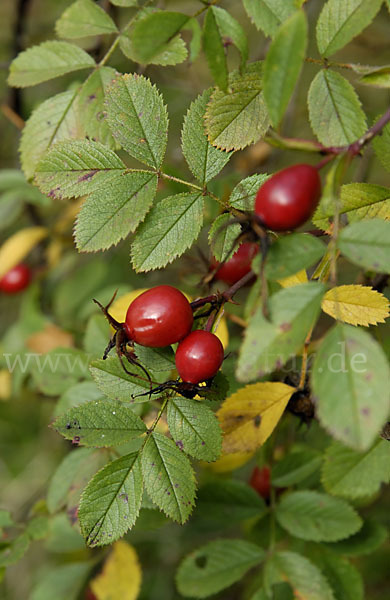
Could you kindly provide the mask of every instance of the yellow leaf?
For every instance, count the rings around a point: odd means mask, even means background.
[[[292,287],[300,284],[308,282],[308,280],[306,270],[301,270],[295,274],[277,281],[284,288]]]
[[[217,460],[215,462],[209,463],[202,461],[199,462],[203,467],[208,469],[216,473],[221,473],[230,472],[239,468],[249,461],[252,457],[254,453],[252,452],[236,452],[227,454],[223,453],[221,457]]]
[[[374,290],[370,286],[354,285],[344,285],[333,288],[326,293],[322,301],[322,310],[334,318],[349,324],[366,326],[384,321],[389,315],[389,301],[384,295]]]
[[[22,261],[39,242],[47,236],[48,232],[47,228],[43,227],[30,227],[18,231],[4,242],[0,249],[0,278],[11,269]]]
[[[113,544],[111,552],[103,567],[103,571],[91,581],[91,587],[98,600],[135,600],[138,596],[141,584],[142,574],[135,548],[123,541],[118,541]]]
[[[7,400],[10,398],[11,394],[12,384],[11,373],[6,369],[1,369],[0,372],[0,400]]]
[[[265,382],[246,386],[226,399],[217,413],[222,428],[224,432],[223,449],[226,453],[249,451],[254,451],[266,441],[273,431],[282,415],[295,388],[279,382]]]
[[[28,349],[40,354],[44,354],[59,347],[74,347],[74,339],[72,334],[60,328],[53,324],[47,324],[44,329],[31,335],[26,341],[26,345]]]
[[[124,322],[127,310],[129,306],[135,299],[149,288],[140,288],[127,293],[115,300],[109,310],[110,314],[119,322]],[[226,348],[229,342],[229,334],[225,316],[222,317],[219,322],[217,329],[214,333],[220,340],[224,348]],[[191,297],[187,294],[184,294],[191,303]]]

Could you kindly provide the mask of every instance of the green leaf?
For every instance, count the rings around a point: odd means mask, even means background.
[[[73,408],[55,420],[51,426],[66,439],[75,440],[83,446],[100,447],[107,447],[119,445],[139,436],[146,432],[146,427],[142,420],[136,415],[131,408],[118,401],[106,401],[101,402],[92,401]]]
[[[13,526],[14,522],[9,511],[2,509],[0,511],[0,528]]]
[[[94,192],[100,187],[110,188],[111,181],[127,172],[124,164],[114,152],[101,143],[84,140],[69,140],[58,143],[48,151],[37,167],[35,181],[42,192],[53,198],[59,199],[77,197]]]
[[[131,453],[108,464],[96,474],[86,487],[81,498],[78,515],[82,534],[89,546],[93,547],[108,544],[123,536],[134,524],[138,516],[141,504],[143,491],[142,476],[140,461],[137,453]]]
[[[137,74],[127,74],[120,77],[109,86],[106,93],[106,103],[108,124],[114,137],[122,147],[134,158],[147,165],[158,169],[161,165],[165,153],[167,142],[168,122],[167,111],[160,94],[155,86],[151,84],[150,80]]]
[[[137,20],[131,30],[131,42],[135,60],[142,64],[147,64],[152,63],[157,55],[161,55],[167,48],[170,42],[180,31],[189,19],[188,15],[177,12],[163,11],[158,11],[147,15]]]
[[[355,498],[367,496],[374,494],[380,489],[382,483],[390,483],[390,443],[378,437],[373,446],[363,454],[334,441],[326,451],[322,472],[322,482],[326,490],[331,494],[348,498]]]
[[[163,267],[185,252],[196,240],[200,232],[203,222],[203,215],[204,197],[202,191],[172,195],[159,201],[152,209],[138,230],[131,249],[131,258],[134,268],[138,271],[148,271]]]
[[[110,0],[110,3],[116,6],[125,7],[133,7],[138,5],[138,0]]]
[[[354,509],[343,500],[315,491],[304,490],[292,492],[283,496],[276,510],[276,517],[280,525],[295,537],[318,542],[325,541],[336,541],[350,536],[358,531],[362,525],[362,521]]]
[[[146,62],[149,64],[158,64],[163,66],[174,65],[183,62],[187,57],[187,48],[182,38],[178,34],[166,39],[166,35],[165,31],[159,29],[152,42],[152,46],[158,41],[159,46],[155,54],[151,54]],[[166,20],[166,11],[160,11],[156,12],[154,8],[145,7],[138,12],[131,27],[127,29],[121,34],[119,43],[121,49],[125,56],[136,62],[143,62],[143,55],[142,53],[144,49],[141,43],[141,56],[138,52],[140,45],[138,37],[134,37],[134,30],[138,33],[141,26],[141,33],[144,25],[139,25],[140,21],[152,22],[151,27],[154,28],[156,19],[153,15],[158,14],[160,20],[163,13]],[[189,23],[190,19],[183,26],[184,29]],[[149,30],[145,34],[147,38],[151,30]],[[136,40],[134,45],[134,39]]]
[[[379,185],[368,183],[352,183],[341,186],[340,195],[337,202],[337,210],[340,215],[347,214],[349,222],[351,222],[378,217],[383,218],[390,218],[390,189]],[[336,202],[323,202],[322,199],[313,217],[313,222],[318,226],[324,229],[328,228],[328,219],[334,216],[336,209]]]
[[[388,89],[390,86],[390,65],[385,65],[381,67],[372,68],[358,80],[358,83],[365,85],[381,88]]]
[[[125,372],[117,357],[113,357],[105,360],[96,360],[91,362],[90,369],[92,376],[100,390],[110,398],[114,400],[119,400],[131,402],[133,395],[140,394],[150,389],[150,386],[142,370],[134,365],[128,365],[128,369],[136,376],[129,375]],[[132,400],[135,402],[146,402],[150,398],[146,395]]]
[[[212,410],[199,401],[189,399],[182,397],[171,398],[168,404],[168,408],[167,417],[169,430],[177,446],[186,453],[196,458],[208,461],[214,461],[218,459],[221,453],[222,443],[222,431],[215,415]]]
[[[220,522],[225,528],[227,523],[232,524],[238,521],[249,519],[263,515],[267,509],[264,500],[247,484],[240,481],[232,480],[217,480],[217,479],[203,485],[199,490],[198,495],[197,506],[195,515],[199,516],[203,520],[210,520]]]
[[[280,290],[269,299],[270,320],[266,320],[260,306],[253,316],[246,330],[244,342],[241,348],[238,364],[237,377],[240,381],[249,381],[257,379],[281,366],[300,349],[320,310],[321,300],[325,290],[321,284],[313,283],[309,283]]]
[[[54,41],[46,41],[38,46],[34,46],[22,52],[15,58],[11,64],[8,80],[9,85],[15,87],[26,87],[35,85],[78,70],[94,67],[95,63],[91,56],[77,46],[66,42]]]
[[[88,573],[91,569],[92,565],[88,560],[83,562],[65,564],[49,570],[45,569],[44,574],[40,577],[28,600],[49,600],[53,598],[57,600],[77,600],[85,583]]]
[[[27,179],[31,179],[35,172],[37,165],[47,150],[54,144],[65,139],[80,137],[81,134],[75,102],[77,91],[68,91],[56,95],[42,103],[34,110],[23,129],[20,146],[21,163],[23,171]]]
[[[198,181],[203,185],[210,181],[220,172],[230,159],[231,153],[225,152],[213,147],[207,138],[204,128],[204,117],[207,104],[210,98],[211,90],[205,90],[190,106],[184,120],[181,138],[183,154],[191,171]]]
[[[0,547],[0,568],[6,567],[12,565],[16,563],[24,556],[28,549],[30,544],[30,539],[27,533],[24,532],[7,544],[3,546],[2,544]]]
[[[228,393],[229,389],[229,383],[225,375],[219,371],[212,380],[211,387],[205,386],[199,388],[198,393],[199,396],[213,402],[219,402],[225,399]]]
[[[80,380],[89,378],[89,356],[80,350],[73,348],[63,348],[59,347],[43,355],[37,354],[30,355],[32,358],[29,364],[31,374],[35,385],[40,391],[49,396],[55,396],[60,394]]]
[[[125,173],[117,173],[116,177],[110,180],[108,190],[104,184],[91,194],[84,203],[78,215],[75,228],[75,240],[78,250],[82,252],[93,252],[106,249],[118,243],[136,229],[149,210],[157,190],[157,175],[151,172],[133,171]]]
[[[253,211],[255,199],[257,192],[261,186],[270,176],[266,174],[255,174],[240,181],[235,187],[232,192],[228,203],[235,208],[240,210]]]
[[[92,0],[77,0],[68,7],[57,21],[55,26],[57,35],[61,38],[70,39],[87,37],[91,36],[109,34],[118,32],[116,25],[108,14],[98,5]]]
[[[349,325],[339,323],[328,332],[318,350],[313,366],[312,387],[315,398],[317,415],[321,423],[333,437],[341,441],[355,450],[364,451],[368,449],[379,434],[381,428],[385,423],[389,412],[390,400],[386,383],[389,379],[390,373],[386,358],[380,346],[367,332]]]
[[[228,587],[242,578],[249,569],[257,565],[263,560],[265,555],[264,551],[255,544],[239,539],[224,539],[210,542],[187,556],[180,564],[176,576],[176,582],[179,593],[186,597],[204,598],[214,594]]]
[[[18,190],[13,191],[9,191],[1,194],[0,199],[0,230],[5,229],[11,225],[20,217],[24,204],[21,194]]]
[[[310,449],[306,449],[301,451],[291,452],[274,465],[271,476],[272,478],[272,484],[278,487],[287,487],[298,484],[320,469],[322,462],[322,456],[318,451]]]
[[[329,583],[337,600],[364,600],[364,591],[362,578],[357,568],[350,563],[347,559],[334,555],[328,551],[322,551],[318,563],[318,565]]]
[[[89,460],[93,453],[93,449],[85,448],[80,448],[66,455],[59,465],[51,478],[47,494],[47,508],[52,515],[66,505],[67,495],[72,484],[74,475],[82,465],[82,463]]]
[[[292,14],[278,29],[267,53],[264,66],[264,97],[272,125],[277,127],[285,112],[292,94],[295,88],[302,66],[306,51],[308,30],[305,13],[300,10]]]
[[[173,441],[161,434],[153,432],[148,438],[142,454],[142,470],[146,489],[152,501],[169,517],[182,524],[186,521],[194,506],[195,494],[195,477],[189,460]]]
[[[240,53],[241,59],[241,70],[244,66],[248,57],[248,44],[245,32],[239,23],[225,10],[219,7],[213,6],[209,6],[204,23],[203,36],[203,47],[210,70],[217,84],[222,90],[226,91],[228,82],[228,71],[225,50],[227,42],[236,46]]]
[[[39,540],[43,539],[47,537],[49,532],[49,517],[40,515],[42,516],[37,516],[32,518],[27,524],[26,528],[26,532],[31,540]]]
[[[264,577],[267,588],[270,590],[272,584],[280,582],[288,582],[294,590],[295,595],[301,600],[335,600],[333,593],[327,581],[319,569],[306,558],[294,552],[279,552],[272,555],[270,559],[266,564]]]
[[[347,44],[370,24],[378,12],[382,4],[382,0],[342,0],[328,0],[323,7],[318,20],[316,30],[318,50],[324,56],[330,56]]]
[[[376,550],[385,542],[388,537],[387,528],[373,520],[366,520],[363,524],[362,528],[354,535],[349,538],[336,543],[328,544],[328,546],[332,551],[342,555],[351,556],[359,556],[373,553]]]
[[[363,221],[354,223],[344,228],[339,235],[338,246],[342,253],[352,262],[363,268],[380,272],[390,273],[390,222],[379,219],[373,219],[369,221]]]
[[[225,261],[237,250],[237,246],[236,242],[241,232],[241,228],[238,222],[234,222],[231,215],[228,213],[223,213],[216,218],[209,231],[209,242],[213,256],[219,261]]]
[[[294,0],[243,0],[244,7],[250,19],[258,29],[263,31],[265,35],[273,37],[281,23],[285,21],[296,9]]]
[[[387,171],[390,171],[390,124],[387,124],[383,129],[380,135],[376,136],[372,141],[372,145],[375,153],[377,157],[383,166]]]
[[[175,356],[171,347],[152,348],[134,344],[136,355],[140,362],[154,372],[169,371],[175,369]]]
[[[322,241],[308,234],[300,233],[293,233],[289,235],[281,237],[273,243],[267,255],[266,268],[266,274],[267,278],[274,281],[285,278],[311,266],[324,255],[326,248]]]
[[[261,63],[250,63],[245,73],[241,75],[236,71],[229,75],[229,91],[226,93],[218,89],[213,92],[206,110],[205,121],[209,141],[215,146],[226,151],[242,149],[250,144],[258,141],[266,132],[269,126],[269,119],[262,93],[262,68]]]
[[[111,148],[115,148],[116,144],[107,123],[104,102],[106,89],[117,75],[116,70],[109,67],[100,67],[87,79],[81,88],[78,98],[78,111],[82,116],[82,120],[86,135],[92,140],[99,142]]]
[[[338,73],[327,69],[318,72],[311,84],[308,95],[309,116],[312,128],[319,141],[326,146],[340,146],[347,145],[355,141],[365,133],[367,128],[366,118],[359,99],[352,85]]]
[[[202,42],[202,30],[197,19],[195,18],[190,18],[183,27],[184,30],[189,30],[192,34],[192,38],[189,44],[190,54],[190,61],[194,62],[198,56],[201,50]]]

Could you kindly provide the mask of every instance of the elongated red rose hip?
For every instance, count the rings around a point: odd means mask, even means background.
[[[317,168],[307,164],[297,164],[282,170],[270,177],[258,190],[255,202],[255,212],[266,227],[274,231],[283,231],[295,229],[304,224],[314,213],[321,195],[321,183]]]

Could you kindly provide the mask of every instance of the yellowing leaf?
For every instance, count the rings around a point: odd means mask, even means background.
[[[374,290],[370,286],[354,285],[344,285],[333,288],[326,293],[322,301],[322,310],[334,318],[349,324],[366,326],[384,321],[389,315],[389,301],[384,295]]]
[[[1,369],[0,372],[0,400],[7,400],[10,398],[11,394],[12,384],[11,373],[6,369]]]
[[[217,413],[224,433],[223,449],[225,453],[252,451],[263,445],[273,431],[282,415],[295,388],[279,382],[264,382],[246,386],[226,399]]]
[[[130,545],[123,541],[118,541],[113,544],[111,553],[105,563],[102,572],[91,581],[91,587],[98,600],[135,600],[138,596],[141,584],[142,574],[135,549]]]
[[[0,278],[11,269],[22,261],[35,246],[48,235],[48,231],[46,227],[31,227],[20,230],[5,241],[0,250]]]
[[[284,288],[291,287],[304,283],[308,282],[308,278],[307,275],[306,270],[302,270],[290,276],[282,279],[278,280],[278,283]]]
[[[249,461],[252,457],[254,453],[252,452],[236,452],[227,454],[223,453],[221,457],[217,460],[211,463],[200,461],[200,464],[207,469],[216,473],[221,473],[230,472],[239,468]]]
[[[74,339],[72,334],[52,324],[47,324],[44,329],[31,335],[26,341],[26,345],[28,349],[40,354],[44,354],[59,347],[74,347]]]

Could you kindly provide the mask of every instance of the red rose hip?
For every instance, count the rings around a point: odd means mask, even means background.
[[[218,270],[215,275],[215,279],[222,281],[230,285],[232,285],[238,281],[248,273],[251,269],[251,263],[254,257],[258,253],[259,249],[258,244],[251,242],[244,242],[239,247],[232,257],[223,264]],[[213,259],[211,263],[214,268],[220,264],[214,259]]]
[[[17,293],[23,290],[28,287],[31,279],[31,273],[30,269],[26,264],[20,263],[8,271],[0,280],[0,290],[7,294],[12,294]]]
[[[191,332],[193,321],[193,313],[189,302],[182,292],[170,285],[160,285],[145,291],[132,302],[127,311],[124,327],[127,335],[131,341],[147,347],[165,347],[181,340]]]
[[[321,193],[321,182],[317,169],[311,165],[303,164],[298,164],[282,170],[270,177],[258,190],[255,202],[255,212],[266,227],[274,231],[283,231],[295,229],[304,224],[312,215],[318,203]]]
[[[217,336],[212,333],[202,330],[197,330],[190,333],[179,345],[177,349],[175,358],[177,371],[184,382],[195,384],[205,381],[215,376],[222,364],[224,357],[224,350],[221,342]]]
[[[268,499],[270,495],[271,481],[270,482],[271,476],[270,468],[267,465],[260,469],[257,465],[253,470],[249,482],[250,486],[256,491],[257,491],[259,495],[265,499]]]

